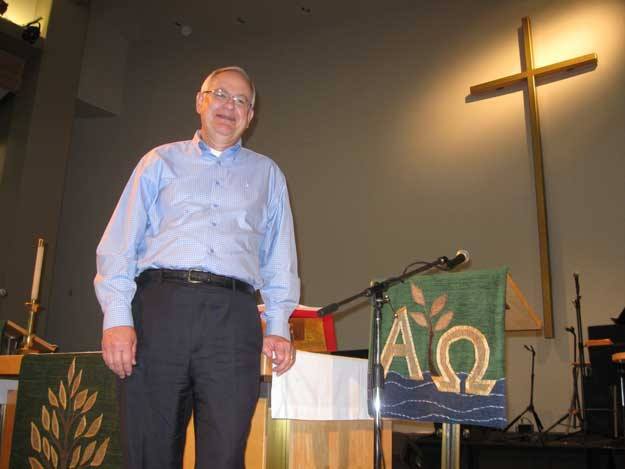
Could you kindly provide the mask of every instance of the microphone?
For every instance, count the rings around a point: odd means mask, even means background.
[[[460,265],[469,261],[470,257],[469,252],[463,249],[457,250],[457,252],[455,257],[451,259],[447,259],[445,263],[448,269],[452,269]]]
[[[317,311],[317,315],[318,317],[322,317],[332,313],[339,309],[339,305],[336,303],[332,303],[322,308]]]

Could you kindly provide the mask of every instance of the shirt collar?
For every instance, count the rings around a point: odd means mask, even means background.
[[[201,151],[202,156],[206,156],[212,158],[223,160],[232,160],[234,161],[237,157],[242,146],[242,140],[240,139],[232,146],[227,148],[223,150],[220,156],[218,157],[211,153],[210,148],[204,141],[201,137],[200,131],[198,129],[194,135],[192,141],[195,146]]]

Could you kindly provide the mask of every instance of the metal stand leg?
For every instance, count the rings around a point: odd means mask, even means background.
[[[569,327],[564,330],[571,333],[573,337],[573,353],[572,376],[572,381],[573,389],[570,406],[566,414],[565,414],[550,426],[544,433],[548,433],[566,420],[566,435],[570,434],[572,429],[580,429],[584,426],[582,422],[584,417],[581,411],[581,404],[579,392],[580,384],[579,376],[580,378],[579,367],[577,363],[576,335],[574,327]],[[583,382],[581,384],[583,387]]]
[[[388,300],[382,289],[377,288],[372,298],[372,302],[374,307],[374,334],[373,349],[372,372],[372,386],[374,417],[374,444],[373,465],[374,469],[382,469],[383,465],[382,436],[382,420],[381,409],[383,402],[384,370],[381,364],[381,331],[382,307]]]
[[[622,433],[621,436],[623,439],[625,449],[625,352],[619,352],[612,355],[612,362],[616,364],[617,369],[618,383],[619,403],[621,411],[621,423],[622,427],[621,429]]]
[[[441,462],[441,469],[460,469],[460,446],[461,424],[453,424],[443,423],[442,426]]]
[[[535,356],[536,352],[533,346],[523,345],[531,354],[531,375],[530,398],[530,402],[526,409],[509,423],[507,427],[502,431],[506,432],[519,420],[528,412],[533,416],[535,421],[538,433],[542,433],[543,429],[542,423],[534,407],[533,400],[534,395],[535,365]]]
[[[624,448],[625,446],[625,369],[623,363],[618,364],[619,370],[619,389],[620,397],[621,413],[622,427],[621,429],[624,442]]]

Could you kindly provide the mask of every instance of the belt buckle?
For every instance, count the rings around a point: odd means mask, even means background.
[[[204,281],[200,280],[195,280],[191,278],[191,273],[194,272],[203,272],[199,270],[189,269],[187,272],[187,282],[195,284],[204,283]]]

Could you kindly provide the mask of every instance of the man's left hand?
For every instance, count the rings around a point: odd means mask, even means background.
[[[280,336],[274,335],[266,335],[263,340],[263,346],[262,351],[268,358],[272,360],[273,365],[273,369],[277,374],[279,376],[291,368],[295,360],[295,349],[290,341]]]

